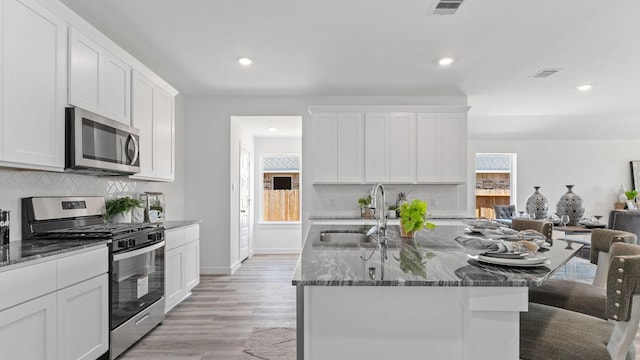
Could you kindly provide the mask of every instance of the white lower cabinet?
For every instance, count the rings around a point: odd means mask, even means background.
[[[37,359],[52,360],[59,359],[57,352],[56,305],[56,293],[40,297],[5,310],[0,311],[0,348],[2,352],[1,359]]]
[[[108,350],[108,331],[109,327],[108,316],[108,274],[103,275],[64,289],[57,292],[58,326],[58,351],[59,359],[96,359]]]
[[[199,264],[199,224],[192,225],[166,230],[165,234],[166,238],[165,269],[165,313],[168,312],[190,295],[193,288],[199,284],[200,275]]]
[[[4,293],[11,294],[6,301],[0,301],[0,346],[2,359],[44,359],[48,360],[95,359],[108,352],[109,325],[108,320],[109,299],[108,280],[108,250],[105,246],[91,250],[79,252],[69,256],[0,272],[0,287]]]

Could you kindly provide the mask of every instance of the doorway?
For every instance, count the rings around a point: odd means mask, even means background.
[[[249,257],[250,211],[250,197],[251,181],[250,152],[241,146],[240,147],[240,173],[239,177],[240,181],[240,186],[239,190],[240,200],[239,208],[240,208],[239,222],[240,226],[239,233],[239,242],[240,246],[239,251],[239,258],[241,262],[245,260]]]
[[[516,153],[477,153],[475,163],[475,178],[476,182],[475,191],[475,204],[476,202],[475,216],[495,219],[494,205],[507,205],[516,204]]]

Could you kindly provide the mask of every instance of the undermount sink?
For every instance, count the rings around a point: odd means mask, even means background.
[[[313,247],[342,248],[373,248],[377,246],[375,239],[367,236],[364,232],[356,230],[327,230],[320,232],[319,238],[315,239],[313,243]]]

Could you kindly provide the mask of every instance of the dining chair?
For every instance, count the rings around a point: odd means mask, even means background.
[[[496,222],[502,223],[510,226],[513,216],[516,212],[516,205],[494,205],[495,218]]]
[[[609,251],[613,243],[620,242],[635,244],[638,237],[632,233],[607,229],[593,229],[591,236],[591,243],[590,262],[597,265],[594,278],[592,284],[562,279],[549,279],[540,286],[529,288],[529,302],[548,305],[582,313],[601,318],[606,320],[606,285],[610,256]]]
[[[532,220],[526,219],[517,218],[512,219],[511,228],[518,231],[529,230],[533,230],[538,232],[544,235],[548,243],[553,244],[552,233],[553,235],[553,223],[547,221],[541,220]]]
[[[633,343],[640,319],[640,246],[618,242],[610,246],[611,265],[607,274],[606,305],[607,320],[543,304],[529,303],[528,311],[520,313],[520,358],[525,360],[552,359],[556,360],[569,359],[595,360],[608,359],[621,360],[626,358],[635,359],[635,347]]]

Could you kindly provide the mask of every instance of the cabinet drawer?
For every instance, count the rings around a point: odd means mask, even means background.
[[[54,260],[33,265],[27,266],[12,270],[0,272],[0,284],[2,287],[2,296],[0,296],[0,310],[52,292],[56,290],[56,261]]]
[[[199,225],[190,225],[192,226],[185,227],[185,237],[186,242],[191,242],[199,239]]]
[[[57,265],[57,269],[58,275],[57,284],[58,290],[63,288],[96,276],[108,272],[108,263],[109,259],[108,252],[108,248],[105,246],[94,250],[85,252],[59,259]]]
[[[165,231],[166,251],[182,246],[186,243],[185,238],[185,231],[183,231],[183,228],[173,229],[174,230]]]

